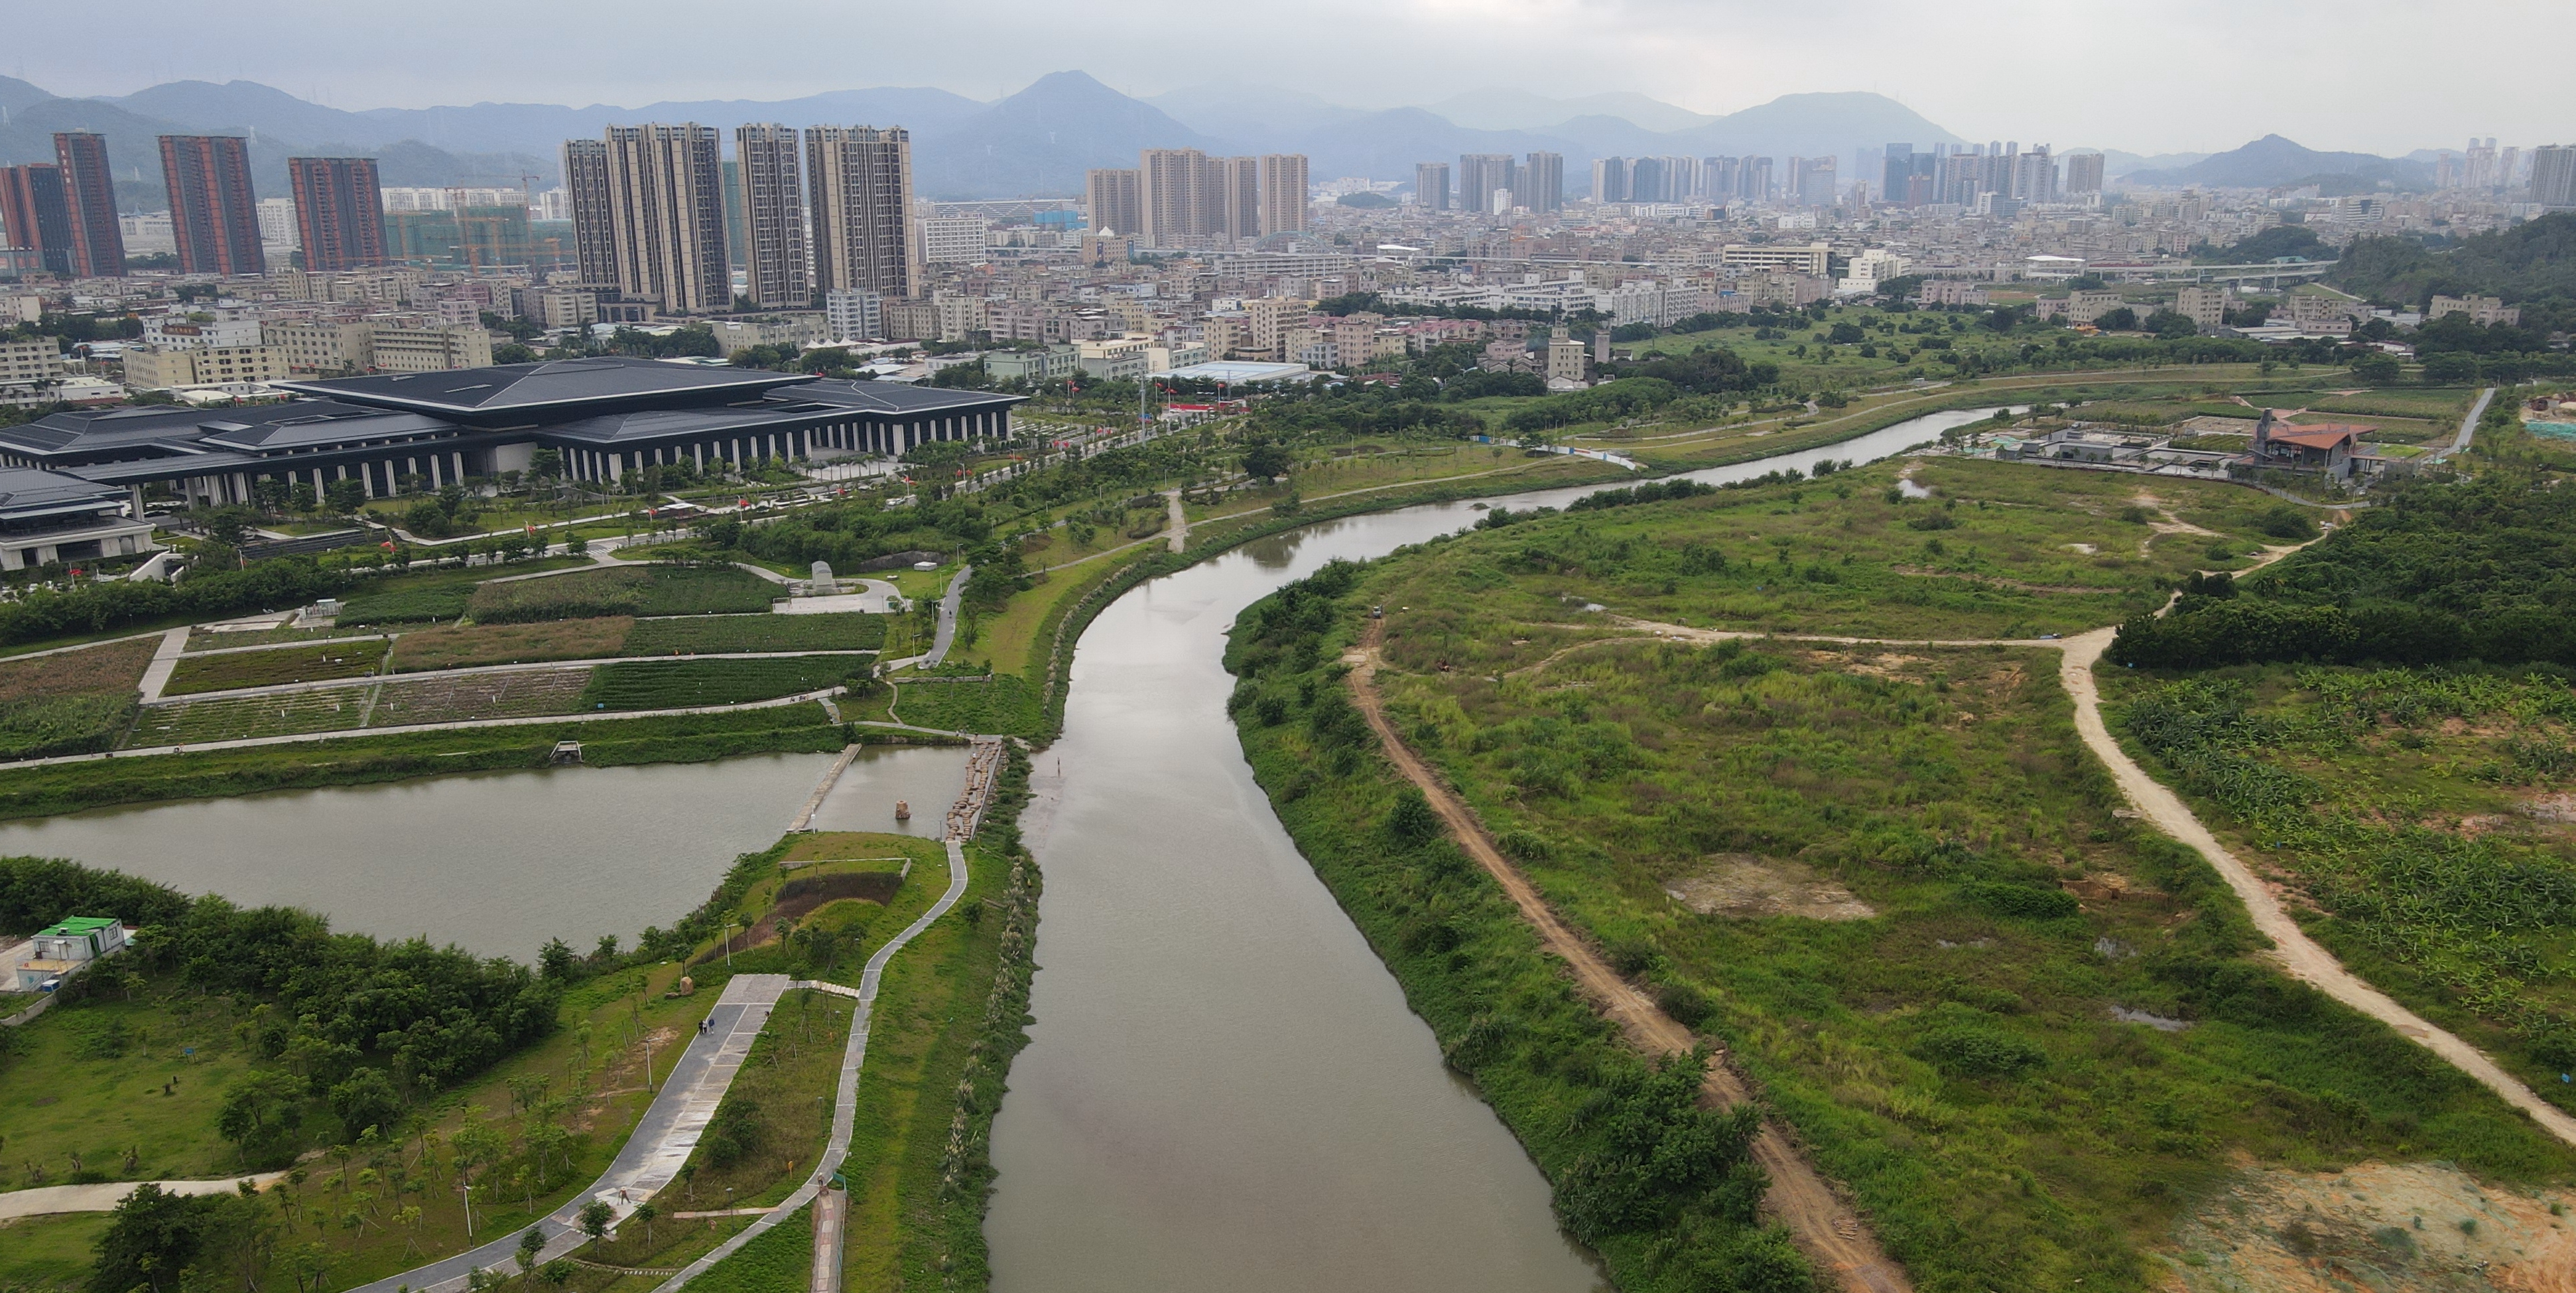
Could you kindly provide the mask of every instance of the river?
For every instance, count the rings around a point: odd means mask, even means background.
[[[999,1182],[987,1229],[998,1293],[1098,1293],[1219,1288],[1256,1293],[1334,1289],[1554,1293],[1598,1286],[1597,1267],[1554,1226],[1547,1184],[1488,1106],[1443,1066],[1432,1034],[1288,839],[1245,763],[1223,706],[1233,681],[1221,665],[1225,631],[1244,606],[1335,558],[1368,559],[1473,523],[1479,514],[1464,501],[1324,522],[1269,539],[1141,586],[1109,606],[1083,635],[1074,658],[1064,737],[1039,757],[1026,833],[1045,874],[1030,1045],[1016,1061],[992,1142]],[[1714,484],[1831,459],[1875,461],[1985,414],[1932,414],[1845,443],[1691,474]],[[1602,485],[1509,496],[1510,506],[1562,505]]]
[[[340,930],[454,943],[478,954],[532,960],[544,941],[558,936],[584,952],[607,934],[629,946],[645,926],[668,926],[705,900],[736,856],[774,844],[812,792],[834,755],[756,755],[708,763],[465,774],[391,783],[96,810],[53,818],[0,824],[0,853],[63,857],[151,878],[193,893],[218,893],[244,905],[290,904],[325,913]],[[843,776],[816,815],[817,829],[936,832],[963,783],[963,749],[870,747]],[[897,798],[912,802],[911,824],[891,818]]]

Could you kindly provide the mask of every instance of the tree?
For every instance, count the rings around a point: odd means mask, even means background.
[[[236,1194],[190,1196],[164,1193],[156,1183],[143,1182],[117,1206],[97,1245],[90,1285],[91,1293],[130,1293],[147,1289],[154,1293],[174,1293],[194,1271],[201,1256],[219,1253],[234,1234],[251,1222],[251,1203]]]
[[[287,1140],[300,1125],[305,1087],[304,1082],[291,1073],[272,1069],[251,1071],[230,1088],[216,1118],[218,1133],[236,1145],[245,1163],[266,1160],[285,1148]]]
[[[325,491],[325,499],[330,509],[338,513],[347,514],[357,512],[366,501],[367,493],[364,483],[358,479],[347,478],[328,482]]]
[[[653,1230],[654,1223],[660,1215],[655,1205],[648,1200],[638,1205],[633,1214],[634,1218],[644,1224],[647,1230],[647,1247],[650,1248],[654,1241]]]
[[[356,1069],[346,1080],[332,1086],[328,1093],[329,1102],[342,1124],[344,1135],[356,1136],[371,1128],[391,1127],[403,1108],[403,1101],[386,1074],[380,1069],[365,1067]]]
[[[2426,355],[2423,365],[2423,378],[2427,383],[2442,384],[2470,382],[2476,380],[2479,372],[2479,361],[2475,355],[2454,351]]]
[[[545,1244],[545,1239],[541,1226],[531,1226],[520,1238],[515,1250],[515,1260],[521,1271],[523,1277],[532,1277]]]
[[[605,1202],[594,1199],[579,1209],[578,1224],[583,1234],[594,1243],[601,1242],[614,1219],[613,1209]]]
[[[2159,309],[2147,315],[2140,326],[2163,340],[2183,340],[2197,335],[2198,328],[2191,318],[2169,309]]]
[[[2097,328],[2106,331],[2129,331],[2138,328],[2138,317],[2132,308],[2121,305],[2098,316],[2094,321]]]
[[[2372,351],[2355,357],[2350,364],[2351,371],[2357,379],[2376,385],[2396,383],[2400,379],[2402,371],[2399,361],[2393,356],[2383,352]]]
[[[1254,478],[1272,479],[1289,474],[1292,464],[1291,454],[1284,446],[1263,440],[1249,447],[1243,457],[1244,471]]]

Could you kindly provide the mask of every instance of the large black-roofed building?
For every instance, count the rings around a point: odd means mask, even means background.
[[[333,480],[358,479],[370,498],[405,492],[406,481],[428,489],[530,467],[539,447],[560,451],[567,475],[583,481],[616,482],[628,471],[686,461],[699,468],[774,460],[896,456],[922,443],[1007,437],[1010,411],[1023,397],[626,358],[590,358],[426,373],[278,383],[309,398],[273,405],[208,410],[146,405],[68,412],[0,431],[0,464],[65,472],[88,481],[131,488],[168,483],[193,505],[245,502],[261,479],[305,483],[321,494]]]

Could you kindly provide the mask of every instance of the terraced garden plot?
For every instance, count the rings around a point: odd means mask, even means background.
[[[635,616],[766,613],[777,586],[748,573],[728,567],[655,566],[603,569],[550,578],[491,583],[476,589],[467,609],[478,624],[517,623],[621,615]]]
[[[987,680],[906,682],[900,685],[894,708],[904,722],[924,727],[988,734],[1034,734],[1041,719],[1036,691],[1017,676],[1005,674]]]
[[[233,648],[300,642],[360,634],[360,629],[325,626],[306,628],[281,627],[247,630],[216,631],[201,627],[192,628],[184,648],[190,652],[207,652]]]
[[[338,620],[344,626],[452,621],[464,615],[474,590],[472,582],[459,581],[454,583],[364,595],[347,601]]]
[[[366,676],[376,672],[384,657],[380,639],[360,642],[343,642],[182,658],[162,694],[176,695]]]
[[[2465,388],[2432,388],[2428,389],[2381,389],[2345,396],[2332,396],[2310,401],[2307,406],[2315,411],[2351,415],[2378,415],[2451,420],[2455,424],[2474,400],[2476,391]]]
[[[645,661],[600,666],[582,698],[581,709],[633,710],[690,707],[743,703],[829,688],[869,667],[864,658],[819,656],[802,658]]]
[[[147,747],[355,729],[359,726],[369,688],[350,685],[265,696],[224,698],[156,705],[145,708],[123,745]]]
[[[378,727],[558,715],[591,707],[580,702],[593,673],[591,666],[557,669],[528,670],[391,680],[384,685],[367,726]]]
[[[873,650],[882,647],[886,631],[885,617],[867,614],[762,615],[720,615],[638,620],[620,653],[631,656],[813,650]]]
[[[79,650],[35,657],[0,659],[0,703],[46,696],[128,694],[135,692],[158,647],[160,636],[153,635],[105,643]]]
[[[393,673],[409,673],[471,666],[604,658],[618,654],[636,623],[631,618],[618,616],[537,623],[430,627],[403,634],[396,640],[391,658]]]

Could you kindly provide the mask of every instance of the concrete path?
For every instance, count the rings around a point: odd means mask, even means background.
[[[864,1061],[872,1015],[884,968],[895,954],[957,904],[967,886],[969,875],[960,840],[946,841],[951,881],[942,898],[867,960],[858,988],[797,980],[789,985],[856,997],[856,1004],[834,1103],[833,1123],[826,1149],[810,1177],[772,1211],[666,1280],[653,1293],[674,1293],[816,1198],[844,1162],[855,1123],[858,1081]]]
[[[0,1193],[0,1221],[51,1214],[113,1210],[142,1183],[125,1181],[117,1182],[36,1187]],[[164,1193],[195,1196],[233,1193],[244,1179],[262,1190],[285,1175],[281,1171],[220,1180],[164,1180],[155,1182]]]
[[[844,749],[824,775],[816,788],[788,826],[789,833],[801,832],[808,829],[815,814],[862,747],[852,743]]]
[[[840,1293],[843,1284],[842,1273],[843,1261],[842,1250],[847,1204],[847,1191],[841,1187],[823,1189],[816,1197],[812,1216],[814,1253],[809,1293]]]
[[[1175,554],[1185,552],[1189,526],[1179,489],[1163,491],[1168,511],[1169,551]]]
[[[931,648],[923,654],[883,664],[883,672],[889,672],[911,666],[933,667],[943,662],[954,640],[963,591],[972,574],[972,564],[962,566],[953,578],[939,606],[939,616]]]
[[[2430,460],[2439,461],[2467,450],[2472,443],[2476,428],[2497,392],[2497,388],[2489,387],[2484,389],[2464,418],[2452,444],[2432,455]]]
[[[546,1238],[540,1262],[565,1256],[589,1241],[578,1228],[578,1211],[594,1199],[606,1203],[621,1223],[638,1205],[675,1179],[790,979],[779,974],[743,974],[730,979],[702,1029],[664,1079],[661,1090],[614,1161],[600,1179],[534,1225]],[[515,1228],[474,1249],[360,1286],[351,1293],[392,1293],[405,1285],[415,1293],[441,1293],[465,1287],[469,1272],[478,1269],[515,1274],[515,1254],[524,1228]]]
[[[150,703],[160,698],[182,653],[191,630],[187,626],[170,630],[162,635],[162,641],[141,680],[140,690],[142,702]]]

